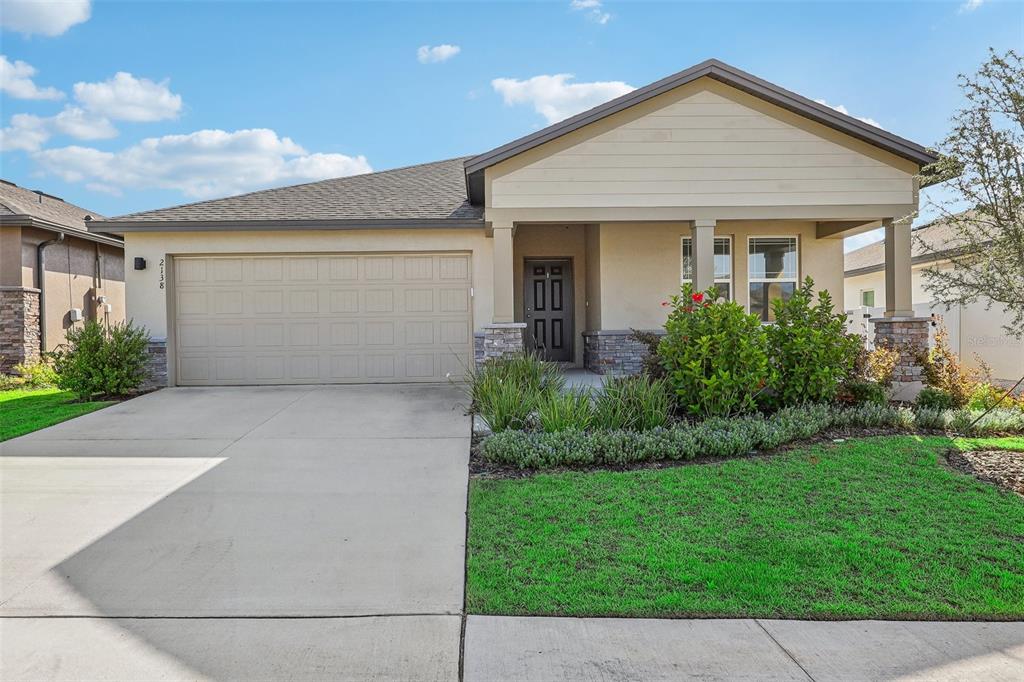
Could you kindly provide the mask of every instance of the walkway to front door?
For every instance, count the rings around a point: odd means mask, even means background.
[[[572,293],[573,289],[572,264],[569,259],[555,259],[535,260],[527,259],[525,263],[524,292],[527,349],[538,352],[545,360],[557,362],[570,362],[573,356],[572,342],[574,337]]]

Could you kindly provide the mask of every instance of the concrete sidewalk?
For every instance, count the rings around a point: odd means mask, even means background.
[[[542,618],[469,616],[467,623],[464,666],[467,682],[511,680],[599,680],[603,682],[623,680],[981,680],[1004,682],[1024,680],[1024,623],[970,623],[866,621],[825,622],[740,619],[676,620],[597,618]]]

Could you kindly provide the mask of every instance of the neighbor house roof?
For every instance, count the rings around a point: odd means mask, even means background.
[[[483,203],[483,172],[486,168],[616,113],[700,78],[708,77],[866,142],[923,166],[939,160],[937,155],[918,144],[773,84],[715,59],[710,59],[531,134],[469,159],[465,162],[467,188],[473,203]]]
[[[122,246],[122,240],[114,236],[88,232],[88,219],[93,220],[102,220],[103,216],[38,190],[29,190],[6,180],[0,180],[0,225],[14,225],[26,227],[36,227],[71,234],[76,234],[82,238]]]
[[[429,227],[482,227],[483,209],[470,204],[466,196],[463,171],[464,157],[442,161],[255,192],[230,197],[126,215],[104,221],[103,229],[117,232],[123,230],[137,231],[173,229],[276,229],[308,226],[312,220],[318,228]]]
[[[940,219],[913,229],[914,238],[912,242],[912,262],[916,264],[942,260],[945,254],[954,250],[953,245],[956,240],[956,228],[945,219]],[[853,276],[884,270],[884,239],[844,254],[844,276]]]

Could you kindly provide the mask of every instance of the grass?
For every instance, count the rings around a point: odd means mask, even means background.
[[[1024,438],[982,439],[900,436],[851,440],[841,444],[809,447],[776,456],[732,460],[719,463],[621,472],[571,472],[516,479],[473,479],[470,490],[467,607],[471,613],[658,617],[695,616],[818,618],[1020,619],[1024,611],[1024,500],[945,467],[943,454],[952,447],[1024,449]]]
[[[74,394],[54,388],[47,389],[17,389],[0,391],[0,441],[8,440],[108,406],[112,402],[74,402]]]

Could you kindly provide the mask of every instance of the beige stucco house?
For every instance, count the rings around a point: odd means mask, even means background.
[[[125,320],[123,242],[121,237],[87,230],[89,220],[99,220],[102,216],[40,191],[27,189],[0,179],[0,372],[10,372],[14,365],[38,361],[41,351],[52,351],[64,342],[67,329],[88,319],[116,322]]]
[[[998,305],[989,307],[983,301],[947,308],[933,302],[932,296],[924,287],[926,268],[950,268],[948,254],[956,248],[956,231],[947,221],[939,220],[914,228],[915,239],[912,244],[912,261],[911,294],[913,308],[917,316],[934,316],[948,331],[950,348],[959,355],[964,365],[979,371],[983,362],[988,368],[994,379],[1013,384],[1024,374],[1024,340],[1010,335],[1002,328],[1012,320]],[[857,331],[871,337],[874,326],[866,321],[879,316],[886,293],[884,242],[878,241],[847,253],[845,257],[845,306]]]
[[[185,385],[391,381],[439,381],[462,374],[475,360],[528,346],[551,359],[604,372],[636,370],[640,352],[628,330],[659,328],[665,319],[664,301],[687,278],[704,288],[712,285],[768,320],[771,299],[788,294],[808,274],[841,301],[843,286],[843,237],[884,225],[888,237],[886,314],[895,320],[911,314],[910,221],[918,206],[918,171],[936,158],[925,148],[712,59],[600,106],[478,156],[283,188],[94,222],[90,229],[124,234],[128,263],[143,259],[127,273],[129,315],[150,329],[158,355],[165,343],[169,383]]]

